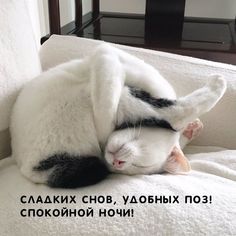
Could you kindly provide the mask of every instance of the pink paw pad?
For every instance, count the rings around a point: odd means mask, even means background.
[[[183,133],[184,136],[190,140],[192,140],[198,136],[199,136],[200,133],[203,128],[203,123],[198,119],[196,119],[196,120],[188,124],[188,125],[185,129]]]

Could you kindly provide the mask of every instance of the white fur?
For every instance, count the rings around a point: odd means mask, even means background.
[[[114,132],[110,137],[108,143],[106,147],[106,152],[105,157],[112,171],[131,175],[136,174],[145,174],[158,173],[163,171],[163,167],[174,146],[178,145],[179,137],[179,132],[175,132],[168,130],[160,128],[151,129],[149,128],[141,128],[134,130],[123,130],[118,132]],[[113,165],[114,158],[124,162],[123,164],[117,167]]]
[[[110,166],[110,170],[120,173],[130,174],[149,173],[157,173],[161,172],[174,146],[183,148],[187,143],[186,138],[179,135],[188,124],[199,116],[211,109],[224,94],[226,87],[225,80],[219,76],[213,76],[210,81],[206,86],[195,91],[189,95],[180,98],[176,100],[176,105],[160,109],[156,109],[144,102],[138,100],[130,95],[127,88],[123,90],[120,103],[120,108],[118,111],[118,123],[120,123],[124,120],[131,120],[139,118],[154,117],[167,120],[176,130],[181,132],[175,132],[156,128],[152,130],[147,128],[142,128],[136,132],[128,129],[115,132],[110,136],[106,149],[105,157]],[[114,160],[121,160],[123,163],[119,166],[114,166]],[[167,92],[165,97],[168,98],[168,90]]]
[[[78,81],[76,81],[77,75],[62,69],[60,66],[47,72],[36,78],[23,89],[17,100],[13,110],[10,130],[11,128],[13,156],[17,161],[23,174],[35,182],[41,183],[47,181],[47,175],[32,170],[40,161],[56,153],[60,153],[67,152],[71,154],[84,155],[93,155],[100,156],[101,150],[97,139],[96,130],[94,124],[90,92],[90,85],[87,79],[89,75],[87,71],[81,78],[78,72]],[[83,64],[79,61],[74,61],[62,66],[79,68],[83,71]]]
[[[153,67],[130,55],[110,46],[104,45],[96,50],[93,55],[82,60],[75,60],[58,66],[44,73],[27,84],[20,94],[13,109],[10,128],[12,137],[12,144],[13,156],[16,160],[23,174],[36,183],[45,183],[51,170],[44,172],[36,172],[32,170],[39,162],[54,154],[67,152],[73,155],[92,155],[102,159],[102,150],[106,144],[105,157],[109,165],[112,161],[108,154],[110,148],[115,149],[124,146],[119,157],[127,162],[123,172],[128,174],[145,173],[151,173],[160,171],[174,145],[178,145],[179,133],[161,129],[151,129],[143,128],[139,130],[113,132],[115,125],[119,124],[128,119],[144,118],[148,115],[165,119],[178,128],[210,109],[223,94],[224,84],[218,77],[214,86],[210,84],[202,90],[182,99],[177,100],[177,106],[169,108],[157,109],[142,101],[133,97],[124,84],[138,87],[150,92],[153,96],[172,99],[176,98],[174,90],[169,84]],[[194,110],[189,116],[185,119],[185,113]],[[202,94],[207,90],[208,94]],[[138,168],[133,165],[144,167]],[[190,105],[194,103],[194,108]]]
[[[160,74],[157,70],[143,61],[123,51],[113,47],[108,44],[103,44],[105,45],[99,46],[92,57],[92,96],[95,120],[96,128],[97,126],[99,140],[104,144],[112,130],[112,126],[108,127],[112,122],[116,121],[117,107],[120,100],[122,89],[124,84],[140,88],[148,92],[155,97],[175,99],[176,95],[173,88],[171,86]],[[124,97],[122,104],[129,105]],[[131,113],[133,109],[137,109],[139,108],[133,105]],[[125,97],[128,93],[125,93],[121,96]],[[108,115],[104,118],[104,112]],[[123,107],[120,110],[122,114]],[[98,97],[100,93],[102,97]],[[139,110],[138,112],[144,113]]]

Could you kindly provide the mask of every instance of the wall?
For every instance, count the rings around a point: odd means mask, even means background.
[[[186,0],[186,4],[185,13],[186,16],[206,17],[215,18],[223,18],[234,19],[236,15],[236,1],[234,0]]]
[[[185,16],[205,17],[216,18],[227,18],[231,19],[235,18],[236,12],[236,0],[186,0]],[[129,13],[134,13],[143,14],[145,11],[145,0],[100,0],[101,7],[101,11],[107,11]],[[74,0],[60,0],[61,25],[65,25],[74,19]],[[48,19],[48,11],[47,0],[38,0],[40,20],[40,28],[41,36],[45,35],[49,32]],[[91,10],[91,0],[83,0],[83,13],[85,14]]]
[[[186,0],[185,16],[207,17],[214,18],[227,18],[231,19],[235,18],[236,12],[236,0]],[[104,11],[111,11],[131,13],[136,13],[143,14],[145,10],[145,0],[129,0],[127,5],[127,0],[100,0],[101,2],[101,10]]]
[[[60,0],[60,8],[61,20],[61,24],[62,26],[74,20],[75,16],[75,7],[74,0]],[[38,0],[39,13],[40,21],[40,26],[41,36],[43,36],[49,33],[49,27],[48,8],[48,0]],[[83,0],[83,14],[85,14],[91,10],[91,1],[89,0]]]

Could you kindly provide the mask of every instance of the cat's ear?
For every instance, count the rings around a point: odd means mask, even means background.
[[[172,151],[165,164],[163,168],[164,171],[174,174],[184,174],[190,171],[191,169],[190,165],[187,159],[184,155],[181,149],[175,146]]]

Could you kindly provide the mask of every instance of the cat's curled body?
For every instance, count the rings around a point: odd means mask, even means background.
[[[156,173],[164,170],[175,172],[176,161],[170,158],[167,166],[165,163],[168,157],[179,152],[174,151],[179,145],[180,132],[188,123],[213,107],[223,94],[225,90],[225,83],[223,79],[217,78],[204,88],[196,91],[188,96],[176,100],[175,92],[169,84],[154,68],[133,56],[107,45],[99,47],[91,56],[81,60],[75,60],[58,66],[44,73],[27,84],[21,92],[14,106],[11,119],[10,132],[11,130],[13,156],[16,160],[23,174],[36,183],[46,183],[53,187],[77,187],[93,184],[104,178],[109,173],[103,158],[103,151],[105,151],[105,156],[109,169],[116,171],[130,174],[143,173]],[[114,168],[109,152],[111,147],[115,145],[115,150],[125,144],[116,140],[126,140],[127,144],[134,139],[141,140],[140,145],[150,145],[149,153],[142,156],[139,151],[139,158],[146,160],[147,154],[150,158],[160,150],[161,156],[160,161],[154,161],[155,166],[150,169],[137,168],[130,165]],[[145,125],[140,124],[142,130],[133,137],[130,133],[129,125],[126,128],[124,124],[136,124],[142,120],[146,120]],[[155,105],[143,100],[138,90],[126,86],[128,85],[136,87],[148,92],[149,100],[159,105]],[[174,155],[182,167],[183,171],[189,168],[186,164],[186,160],[179,161],[179,155]],[[147,139],[161,139],[164,134],[165,138],[156,146]],[[136,151],[139,144],[137,141],[135,148]],[[134,125],[133,130],[138,129]]]
[[[85,185],[104,177],[108,171],[100,161],[101,151],[94,124],[90,92],[90,84],[86,80],[88,77],[88,71],[83,71],[82,61],[74,61],[51,70],[36,78],[24,88],[17,100],[12,114],[11,131],[12,138],[13,156],[16,160],[23,174],[31,180],[37,183],[47,183],[52,186],[72,187],[78,184],[76,179],[81,177],[81,185]],[[70,66],[77,66],[78,80],[76,74],[70,73]],[[86,170],[86,165],[91,165],[91,172],[85,180]],[[66,175],[62,179],[57,175]],[[43,163],[39,166],[40,161],[46,161]],[[81,163],[77,163],[78,157],[78,156]],[[66,69],[60,69],[65,65]],[[93,180],[93,175],[96,180]],[[77,174],[82,176],[75,176]],[[78,68],[81,67],[82,71]]]

